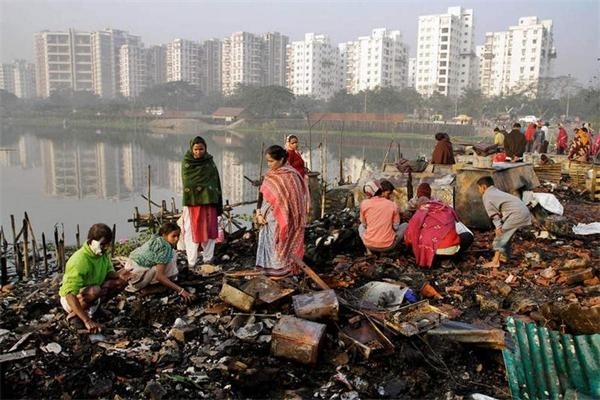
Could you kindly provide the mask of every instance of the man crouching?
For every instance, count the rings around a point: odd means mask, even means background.
[[[113,239],[113,233],[109,227],[102,223],[96,223],[89,229],[87,240],[67,261],[65,271],[59,292],[61,305],[68,314],[66,320],[73,324],[77,322],[77,318],[82,321],[89,333],[94,333],[102,331],[102,325],[92,319],[99,307],[100,303],[114,296],[126,287],[126,271],[122,270],[117,273],[114,269],[110,257],[106,252]]]

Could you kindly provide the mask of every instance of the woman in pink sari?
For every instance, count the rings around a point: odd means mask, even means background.
[[[268,168],[260,187],[263,203],[256,213],[257,221],[260,226],[256,262],[257,266],[263,268],[265,275],[276,277],[282,277],[299,272],[297,265],[293,262],[292,255],[302,259],[304,252],[304,230],[306,219],[307,190],[304,180],[297,170],[287,164],[288,154],[285,149],[277,145],[273,145],[266,150],[265,157]]]

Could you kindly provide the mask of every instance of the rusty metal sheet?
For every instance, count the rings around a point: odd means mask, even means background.
[[[574,336],[569,334],[561,334],[543,327],[538,327],[533,323],[525,323],[509,317],[507,321],[507,328],[514,342],[514,349],[508,349],[502,350],[512,397],[516,399],[563,399],[568,392],[571,396],[576,393],[576,398],[600,398],[600,334]]]

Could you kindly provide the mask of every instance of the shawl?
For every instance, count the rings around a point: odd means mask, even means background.
[[[174,251],[170,244],[159,235],[155,235],[142,245],[131,252],[129,258],[133,259],[138,265],[146,268],[150,268],[158,264],[168,264],[173,259]]]
[[[562,126],[560,129],[559,127],[559,132],[557,138],[557,147],[562,149],[566,149],[568,145],[568,135],[566,131]]]
[[[191,150],[187,150],[182,162],[183,200],[183,206],[210,205],[215,205],[219,216],[222,212],[223,204],[221,186],[218,170],[213,160],[213,156],[207,153],[201,159],[195,159]]]
[[[448,165],[455,164],[455,161],[453,153],[452,143],[446,138],[438,140],[432,154],[431,161],[432,164],[437,164]]]
[[[265,175],[260,190],[264,198],[271,206],[271,210],[277,223],[275,235],[275,249],[279,258],[284,260],[292,253],[302,259],[304,248],[304,229],[307,211],[306,204],[306,197],[307,193],[304,180],[296,170],[287,163],[274,170],[269,170]]]
[[[291,166],[299,172],[303,178],[306,174],[306,169],[304,161],[300,154],[295,150],[288,149],[287,151],[288,155],[288,162],[290,166]]]
[[[405,236],[407,242],[411,245],[416,261],[419,266],[424,266],[431,267],[440,242],[453,230],[456,236],[455,225],[458,219],[454,209],[438,201],[428,201],[420,206],[409,221]]]

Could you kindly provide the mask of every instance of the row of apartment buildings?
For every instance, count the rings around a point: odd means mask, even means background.
[[[529,17],[519,18],[518,25],[509,27],[507,31],[486,33],[484,45],[475,45],[475,21],[473,10],[450,6],[445,14],[419,16],[416,57],[408,58],[408,47],[398,30],[373,29],[371,34],[346,43],[333,44],[327,35],[307,33],[302,40],[290,42],[289,37],[277,32],[258,34],[237,32],[224,39],[212,39],[199,42],[177,38],[168,44],[145,47],[140,37],[121,30],[109,29],[90,33],[73,30],[58,32],[40,32],[35,35],[35,67],[23,61],[3,65],[0,86],[20,97],[47,97],[56,89],[89,90],[104,98],[113,98],[119,94],[128,97],[136,97],[147,87],[165,82],[186,81],[196,86],[205,94],[231,94],[238,84],[258,86],[278,85],[287,87],[296,95],[305,95],[326,100],[342,89],[352,94],[380,87],[401,88],[412,87],[425,97],[437,93],[452,97],[459,96],[466,88],[481,89],[485,96],[502,96],[526,88],[534,92],[539,79],[551,76],[556,51],[553,44],[552,21]]]

